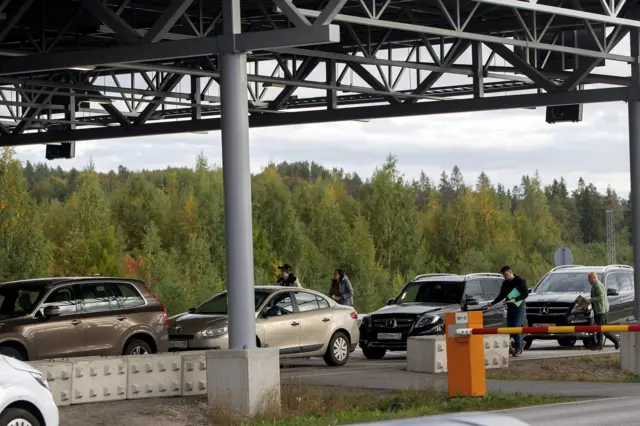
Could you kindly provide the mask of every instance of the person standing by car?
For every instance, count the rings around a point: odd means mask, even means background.
[[[507,327],[523,327],[525,320],[525,310],[526,312],[525,300],[528,295],[528,288],[526,282],[522,277],[515,275],[510,266],[503,266],[500,271],[504,278],[499,295],[487,306],[491,307],[507,298]],[[513,334],[514,346],[512,352],[513,356],[521,356],[523,348],[523,339],[522,334]]]
[[[333,277],[329,294],[329,296],[339,304],[349,306],[353,306],[353,289],[352,285],[342,269],[335,269],[333,273]]]
[[[277,286],[294,287],[300,288],[302,287],[297,277],[293,274],[291,265],[287,264],[282,265],[277,267],[280,271],[280,277],[276,284]]]
[[[607,324],[607,314],[609,310],[609,305],[608,298],[604,284],[599,281],[597,272],[590,272],[588,275],[588,280],[591,285],[591,290],[590,299],[586,301],[587,305],[591,305],[594,313],[594,324],[601,326]],[[611,333],[593,333],[591,350],[602,350],[605,343],[605,338],[607,338],[613,342],[616,350],[619,349],[619,341],[617,337]]]

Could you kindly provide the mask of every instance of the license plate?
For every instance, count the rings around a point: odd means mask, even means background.
[[[186,341],[170,341],[169,344],[169,348],[183,349],[187,349],[188,347],[188,342]]]
[[[402,337],[402,333],[378,333],[378,339],[381,340],[400,340]]]
[[[533,324],[533,327],[551,327],[555,326],[555,324]]]

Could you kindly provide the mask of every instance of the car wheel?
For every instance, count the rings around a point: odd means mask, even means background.
[[[364,355],[367,359],[381,359],[385,356],[386,352],[386,349],[378,348],[372,348],[362,347],[362,351]]]
[[[576,342],[576,338],[565,338],[561,339],[558,339],[558,344],[563,347],[571,347],[575,346]]]
[[[336,332],[332,337],[330,341],[326,352],[323,358],[328,366],[341,366],[347,363],[350,356],[349,345],[349,339],[344,332]]]
[[[533,339],[525,339],[524,342],[524,349],[527,350],[532,346]]]
[[[43,426],[37,419],[34,415],[27,411],[21,408],[7,408],[0,416],[0,426]]]
[[[0,347],[0,355],[3,355],[9,357],[14,358],[21,361],[26,361],[25,358],[22,353],[18,350],[12,347],[8,347],[6,346],[4,347]],[[0,424],[0,426],[4,426],[2,425]]]
[[[590,349],[591,347],[591,340],[587,338],[588,339],[582,339],[583,345],[586,349]]]
[[[132,339],[127,345],[124,351],[124,355],[146,355],[153,354],[152,350],[148,343],[142,340],[138,339]]]

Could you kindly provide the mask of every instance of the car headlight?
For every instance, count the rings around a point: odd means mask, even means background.
[[[202,330],[200,333],[203,337],[207,337],[211,338],[218,337],[222,336],[228,333],[228,326],[224,326],[222,327],[213,327]]]
[[[575,304],[572,309],[571,313],[576,314],[590,314],[592,307],[593,306],[589,305],[585,308],[577,304]]]
[[[439,320],[439,316],[423,316],[419,318],[415,324],[416,329],[417,328],[424,327],[429,325],[434,324]]]
[[[39,373],[31,372],[30,373],[38,383],[44,387],[48,390],[50,390],[48,383],[44,375],[43,375]]]
[[[361,319],[361,321],[362,325],[366,325],[365,326],[369,325],[370,320],[369,317],[370,316],[363,316]]]

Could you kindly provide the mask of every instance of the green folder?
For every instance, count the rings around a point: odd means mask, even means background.
[[[516,289],[515,288],[506,296],[507,300],[511,300],[517,298],[519,295],[520,297],[520,292]],[[522,300],[518,301],[514,301],[514,304],[519,307],[522,303]]]

